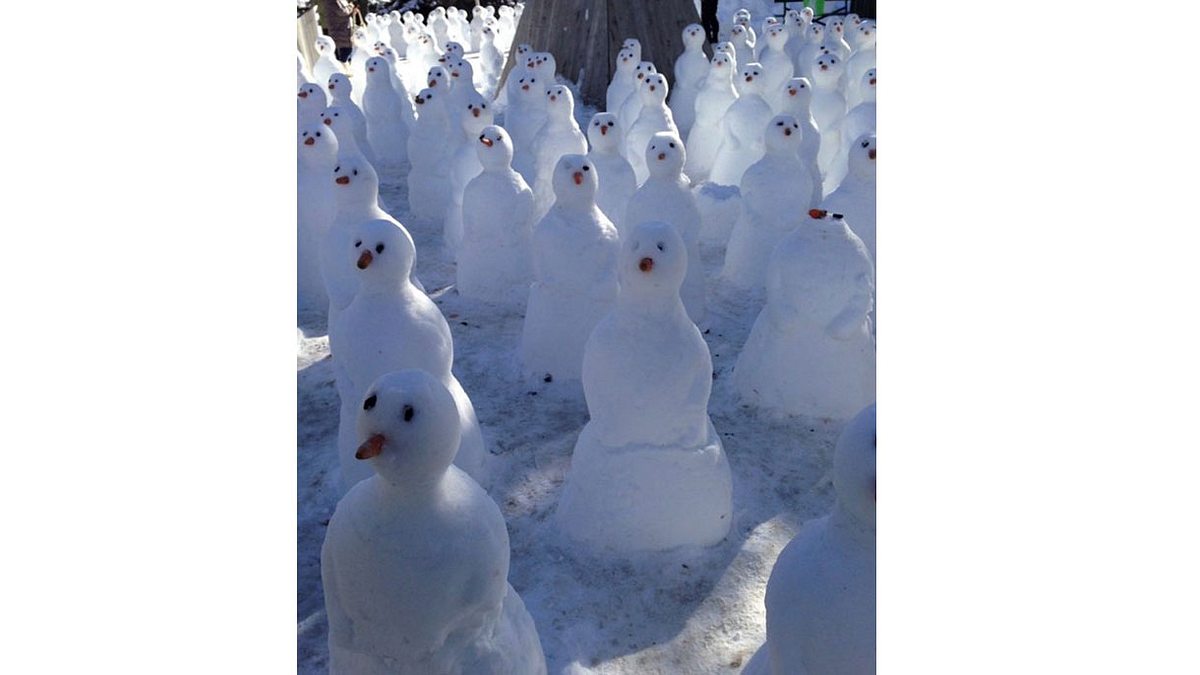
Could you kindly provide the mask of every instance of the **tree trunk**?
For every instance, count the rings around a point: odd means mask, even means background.
[[[658,71],[667,77],[669,86],[673,86],[673,68],[675,59],[683,52],[682,31],[689,23],[700,23],[693,0],[531,0],[523,12],[509,56],[515,56],[515,45],[528,43],[536,50],[554,54],[560,75],[577,83],[584,103],[603,109],[607,88],[614,72],[617,54],[625,38],[637,38],[642,46],[642,60],[654,62]],[[512,57],[505,64],[501,87],[514,65]]]

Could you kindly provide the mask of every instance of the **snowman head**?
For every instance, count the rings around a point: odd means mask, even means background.
[[[517,46],[516,50],[518,57],[524,58],[529,55],[532,51],[532,47],[527,43],[522,43]]]
[[[736,60],[734,56],[718,49],[715,52],[710,62],[710,67],[709,76],[715,79],[722,80],[731,80],[736,68]]]
[[[816,23],[811,23],[808,28],[807,38],[809,43],[819,44],[823,42],[825,29],[823,25]]]
[[[383,50],[387,48],[387,46],[384,42],[380,41],[376,41],[372,46],[372,50],[377,54],[382,54]]]
[[[321,114],[321,119],[322,123],[333,130],[336,136],[345,139],[353,136],[353,124],[352,119],[348,113],[347,109],[339,105],[334,105],[324,110]]]
[[[480,164],[486,170],[505,170],[510,168],[513,155],[513,147],[511,139],[507,132],[500,126],[490,125],[483,128],[477,137],[476,150]]]
[[[447,389],[436,379],[425,371],[412,369],[388,373],[378,378],[368,387],[359,407],[357,433],[360,444],[355,455],[356,459],[369,461],[381,479],[395,486],[433,483],[445,474],[456,454],[461,436],[461,426],[455,401]]]
[[[829,52],[818,57],[814,63],[813,74],[816,83],[823,86],[828,86],[837,82],[844,70],[844,65],[841,59]]]
[[[323,159],[332,159],[336,157],[338,146],[336,136],[330,127],[320,124],[313,124],[302,127],[298,134],[298,153],[302,161],[309,163]]]
[[[636,224],[623,234],[618,269],[618,275],[621,288],[620,297],[622,301],[646,297],[669,298],[679,298],[679,291],[686,274],[688,258],[686,248],[681,236],[674,226],[660,221],[650,221]]]
[[[685,48],[692,48],[701,47],[706,39],[706,35],[704,29],[700,24],[692,23],[687,26],[683,29],[682,36]]]
[[[329,77],[327,87],[330,96],[335,100],[344,100],[350,96],[353,89],[353,86],[350,81],[349,77],[342,73],[334,73]]]
[[[461,44],[452,41],[447,43],[444,51],[447,56],[454,60],[458,60],[462,58],[464,54],[464,49]]]
[[[617,68],[618,72],[628,73],[632,75],[636,69],[639,62],[632,50],[624,48],[619,51],[617,58]]]
[[[617,114],[609,112],[601,112],[594,115],[589,123],[587,132],[589,141],[593,149],[604,152],[616,152],[620,148],[623,138],[617,122]]]
[[[640,86],[646,77],[646,76],[658,72],[652,62],[644,61],[640,61],[635,70],[635,86]]]
[[[808,107],[811,101],[812,95],[812,88],[811,84],[807,78],[799,77],[790,79],[785,88],[786,104],[789,108],[796,109],[800,109]]]
[[[340,203],[359,204],[364,204],[372,202],[377,198],[378,184],[378,177],[374,169],[360,153],[339,152],[331,178],[334,185],[334,194]]]
[[[332,55],[336,49],[336,45],[334,41],[331,37],[325,35],[321,35],[316,38],[314,45],[318,54],[327,55]]]
[[[676,178],[680,175],[686,160],[686,151],[683,143],[674,132],[658,132],[653,135],[647,145],[645,153],[645,159],[648,171],[651,176],[657,176]]]
[[[426,81],[429,89],[441,90],[444,91],[449,89],[450,83],[449,72],[442,66],[438,65],[430,68],[427,74]]]
[[[468,102],[461,116],[461,125],[465,133],[469,136],[474,136],[487,126],[493,124],[494,118],[493,111],[484,97],[473,90],[468,97]]]
[[[872,102],[876,101],[877,68],[871,68],[865,72],[860,82],[860,90],[863,100],[868,102]]]
[[[328,104],[328,99],[325,90],[315,84],[308,83],[300,87],[298,93],[298,98],[301,105],[306,108],[311,108],[315,110],[323,110]]]
[[[855,46],[861,49],[872,48],[876,45],[876,27],[872,24],[863,22],[858,24],[852,32],[855,37]]]
[[[556,205],[587,206],[593,204],[598,184],[597,172],[590,159],[583,155],[569,154],[560,157],[555,167],[552,179],[552,183],[556,198]]]
[[[517,92],[519,97],[522,98],[525,104],[535,103],[540,104],[542,97],[541,88],[538,83],[538,79],[534,74],[529,74],[522,77],[517,80]]]
[[[389,220],[375,219],[361,223],[352,230],[350,241],[351,247],[346,256],[346,265],[352,265],[364,286],[380,288],[393,288],[400,283],[407,283],[415,260],[415,246],[409,234],[402,228]]]
[[[768,45],[776,49],[782,49],[786,45],[789,35],[787,30],[782,24],[772,24],[766,30],[766,37]]]
[[[876,171],[876,132],[867,132],[855,139],[850,147],[848,163],[848,169],[851,174],[871,181],[875,181]]]
[[[739,23],[732,28],[730,34],[731,41],[736,44],[745,45],[748,38],[747,27],[743,24]]]
[[[760,63],[750,63],[740,69],[739,74],[739,84],[743,94],[750,93],[759,93],[762,91],[763,81],[762,75],[764,70]]]
[[[546,89],[545,96],[545,100],[548,114],[559,119],[568,119],[573,113],[574,105],[573,96],[569,88],[563,85],[555,85]]]
[[[438,108],[432,105],[435,101],[441,101],[441,94],[431,88],[421,89],[414,99],[414,102],[417,107],[418,115],[418,123],[420,120],[420,116]]]
[[[636,60],[640,62],[642,53],[642,47],[639,40],[634,38],[626,38],[622,44],[622,49],[627,49],[632,52]]]
[[[833,461],[833,483],[836,494],[836,506],[873,530],[876,523],[876,404],[871,404],[846,423],[836,443]]]
[[[372,83],[384,81],[390,86],[391,71],[390,70],[390,63],[383,56],[375,56],[366,61],[367,78]]]
[[[668,93],[668,88],[666,79],[662,74],[656,73],[651,73],[646,76],[639,88],[640,94],[644,105],[655,106],[664,104]]]
[[[768,153],[785,154],[794,155],[800,143],[801,135],[801,128],[796,118],[790,115],[778,115],[771,119],[767,125],[764,135],[764,142]]]
[[[473,77],[473,67],[465,59],[459,58],[447,64],[448,74],[457,87],[458,83],[471,84]]]

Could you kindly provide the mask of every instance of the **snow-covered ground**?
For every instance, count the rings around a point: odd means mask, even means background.
[[[826,513],[833,502],[832,488],[826,478],[840,423],[811,419],[770,420],[736,401],[729,376],[761,305],[759,301],[723,289],[715,280],[721,264],[721,251],[704,253],[710,317],[700,326],[713,356],[715,380],[709,410],[733,471],[734,521],[730,535],[715,548],[672,551],[622,560],[597,559],[578,555],[555,528],[553,516],[576,439],[588,416],[579,384],[526,382],[515,365],[523,317],[460,298],[453,287],[453,267],[444,260],[440,226],[412,219],[403,175],[381,176],[381,194],[389,212],[406,225],[417,243],[417,274],[448,320],[454,336],[454,372],[472,398],[493,458],[494,478],[490,491],[508,522],[512,550],[510,578],[536,623],[551,673],[737,673],[762,642],[765,632],[763,597],[768,576],[778,553],[805,520]],[[319,561],[324,532],[338,497],[336,442],[338,406],[324,325],[301,316],[298,349],[298,659],[300,673],[326,672],[326,626]],[[577,107],[576,118],[585,124],[595,110]]]

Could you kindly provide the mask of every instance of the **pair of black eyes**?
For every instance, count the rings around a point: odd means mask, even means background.
[[[385,245],[382,243],[378,243],[375,248],[376,253],[381,254],[385,249]],[[355,248],[361,248],[362,241],[360,240],[355,242]]]
[[[415,412],[412,406],[407,404],[403,406],[402,413],[402,417],[404,421],[408,422],[413,419]],[[363,409],[367,411],[372,410],[375,406],[377,402],[377,395],[373,394],[364,401]]]

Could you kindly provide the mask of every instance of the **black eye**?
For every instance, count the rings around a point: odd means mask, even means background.
[[[866,148],[869,146],[869,141],[865,141],[861,143],[861,147]]]
[[[363,405],[363,409],[368,411],[372,409],[376,405],[377,399],[377,395],[373,394],[364,401]]]
[[[665,248],[663,243],[658,241],[657,245],[657,249],[660,251],[665,251]]]
[[[777,123],[777,126],[782,126],[785,124],[782,121]]]
[[[354,246],[357,248],[361,247],[362,241],[360,240],[355,242]]]
[[[383,243],[379,243],[375,248],[375,250],[377,254],[381,254],[385,248],[384,244]]]
[[[358,174],[357,168],[353,170],[353,175],[357,176]]]
[[[670,142],[669,145],[670,148],[674,148],[676,147],[674,143],[672,142]]]
[[[321,136],[321,132],[316,132],[315,136],[319,137]]]
[[[403,419],[407,422],[411,421],[414,415],[414,410],[411,405],[405,405],[403,408]]]
[[[336,173],[340,171],[340,166],[336,166],[334,172]]]
[[[582,167],[583,171],[589,171],[590,169],[591,168],[587,165],[585,165]]]

